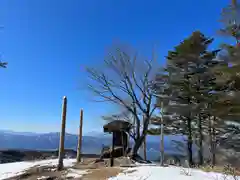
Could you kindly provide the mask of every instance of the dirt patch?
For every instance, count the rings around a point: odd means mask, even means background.
[[[56,171],[56,167],[52,166],[36,166],[27,170],[21,175],[17,176],[13,178],[9,178],[8,180],[33,180],[42,179],[42,180],[49,179],[47,180],[56,179],[60,179],[64,173],[65,171],[66,170],[60,171]]]
[[[55,166],[36,166],[31,168],[27,170],[23,174],[13,178],[9,178],[8,180],[52,180],[71,179],[78,180],[76,179],[87,180],[105,180],[113,176],[117,175],[127,168],[123,168],[118,165],[120,164],[124,164],[121,159],[117,159],[114,161],[115,165],[114,167],[109,167],[110,165],[110,160],[108,159],[100,160],[96,160],[96,158],[83,158],[81,163],[76,164],[72,167],[71,168],[67,168],[61,171],[57,171]]]
[[[77,164],[72,168],[76,169],[87,170],[87,173],[82,176],[81,179],[82,180],[105,180],[111,177],[116,176],[120,173],[127,168],[123,168],[119,167],[119,164],[118,159],[115,159],[114,161],[115,167],[109,167],[110,163],[110,161],[109,159],[105,159],[99,160],[93,159],[87,158],[89,159],[83,159],[83,161],[81,163]]]
[[[84,160],[80,163],[74,165],[73,168],[76,169],[86,170],[87,169],[96,169],[104,167],[106,167],[106,161],[103,160],[103,161],[96,162],[96,159],[89,158],[87,159],[82,159]]]
[[[88,173],[89,174],[83,175],[81,179],[84,180],[105,180],[111,177],[117,176],[117,175],[123,171],[123,169],[118,167],[104,167],[106,168],[95,169],[89,170]]]

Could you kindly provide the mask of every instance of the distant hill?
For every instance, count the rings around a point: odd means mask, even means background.
[[[59,133],[47,133],[45,134],[29,133],[11,132],[7,131],[0,131],[0,149],[21,149],[42,150],[54,150],[58,148],[59,140]],[[83,152],[88,153],[92,153],[96,154],[100,153],[100,150],[103,144],[109,145],[111,141],[110,141],[108,137],[99,137],[87,136],[83,136]],[[77,140],[78,136],[73,134],[69,134],[67,133],[65,137],[65,147],[68,149],[76,149],[77,145]]]
[[[55,133],[57,132],[43,134],[28,132],[20,133],[22,132],[6,131],[0,130],[0,149],[10,149],[41,150],[55,150],[58,148],[59,140],[59,133]],[[82,149],[83,153],[90,154],[100,154],[101,150],[103,144],[108,146],[111,145],[111,136],[99,133],[97,136],[83,136],[83,145]],[[154,160],[159,159],[159,151],[160,147],[159,143],[160,139],[158,136],[147,136],[147,155],[149,160]],[[169,154],[173,154],[186,155],[186,151],[182,150],[182,151],[177,150],[170,141],[175,137],[166,137],[165,142],[165,151]],[[78,136],[74,134],[67,133],[65,139],[65,148],[70,149],[76,150],[77,144],[77,140]],[[140,154],[142,154],[142,150],[140,150]],[[179,139],[180,138],[175,138],[175,139]]]
[[[20,161],[33,158],[39,158],[51,156],[57,156],[57,152],[59,141],[59,133],[55,132],[48,133],[42,134],[31,132],[20,132],[0,130],[0,163],[3,162]],[[84,154],[94,154],[99,155],[101,151],[103,144],[107,146],[111,146],[111,136],[107,134],[101,133],[90,133],[83,137],[83,145],[82,150]],[[187,147],[186,143],[183,143],[183,137],[170,136],[166,136],[164,144],[165,152],[166,157],[175,157],[186,158],[187,152]],[[160,155],[160,136],[147,136],[147,159],[153,161],[159,161]],[[76,154],[78,135],[66,133],[65,146],[71,156]],[[225,162],[229,162],[238,161],[240,154],[237,157],[228,151],[225,151],[218,148],[217,150],[221,151],[217,157],[217,161],[221,161],[221,164],[225,164]],[[204,155],[207,159],[210,155],[207,143],[204,147]],[[172,140],[176,140],[185,147],[178,149],[172,141]],[[194,154],[194,158],[197,159],[197,149],[195,145],[193,146]],[[143,154],[143,150],[141,148],[139,152],[141,156]],[[240,163],[234,163],[238,165]]]
[[[9,150],[0,150],[0,164],[5,163],[15,162],[26,161],[49,159],[54,159],[58,157],[58,150],[51,151],[49,150],[41,150],[43,151],[35,150],[25,150],[13,149]],[[73,150],[69,149],[65,149],[65,157],[68,158],[76,158],[77,152]],[[99,155],[91,154],[85,154],[81,156],[83,157],[92,158],[99,158]]]

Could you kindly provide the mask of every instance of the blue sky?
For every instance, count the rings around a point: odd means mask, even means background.
[[[195,1],[191,0],[176,0],[168,1],[150,0],[146,1],[132,0],[41,0],[0,0],[0,25],[4,27],[0,32],[0,52],[3,60],[9,62],[9,68],[0,70],[1,85],[0,92],[0,119],[1,125],[0,129],[9,129],[19,131],[31,131],[40,132],[59,131],[60,127],[61,107],[62,96],[66,95],[68,99],[67,132],[77,133],[80,108],[84,108],[84,134],[94,131],[101,131],[101,116],[114,112],[113,106],[90,102],[89,93],[80,89],[86,78],[84,67],[102,63],[104,52],[116,39],[129,44],[145,54],[149,53],[153,45],[157,45],[157,52],[160,62],[164,61],[164,55],[184,38],[191,34],[195,30],[200,30],[210,36],[216,36],[216,31],[220,26],[218,21],[221,9],[230,1],[204,0]]]

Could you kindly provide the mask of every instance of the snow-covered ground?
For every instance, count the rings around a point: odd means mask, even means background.
[[[122,173],[115,177],[109,178],[109,180],[159,180],[157,179],[166,180],[237,180],[233,178],[235,177],[227,176],[226,176],[222,174],[210,172],[209,173],[201,171],[202,170],[192,169],[188,169],[177,167],[171,166],[167,167],[153,166],[149,166],[143,165],[145,166],[133,167],[135,168],[130,168]],[[240,176],[239,179],[240,180]]]
[[[157,165],[149,165],[137,164],[137,167],[129,168],[124,171],[116,176],[108,179],[109,180],[159,180],[157,179],[166,180],[240,180],[240,177],[234,179],[234,177],[212,172],[204,172],[200,170],[194,169],[190,169],[172,166],[166,167],[161,167]],[[32,167],[36,166],[57,165],[58,159],[53,159],[51,160],[47,160],[32,162],[20,162],[12,163],[0,164],[0,180],[4,180],[4,179],[17,176],[24,173],[24,172]],[[64,166],[69,167],[66,177],[80,177],[88,171],[73,169],[71,168],[74,164],[76,160],[74,159],[64,159]]]
[[[32,162],[16,162],[12,163],[0,164],[0,180],[4,180],[4,179],[20,175],[24,173],[24,172],[32,167],[37,166],[53,165],[57,165],[58,161],[58,159],[53,159],[49,160],[45,160]],[[64,159],[64,166],[67,167],[71,167],[76,161],[76,159]]]

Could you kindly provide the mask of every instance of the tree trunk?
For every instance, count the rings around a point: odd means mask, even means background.
[[[132,150],[132,158],[135,159],[133,158],[138,157],[138,151],[140,147],[141,147],[145,137],[146,137],[147,131],[148,126],[150,118],[149,116],[145,116],[142,134],[139,136],[138,134],[136,139],[135,142],[135,143]],[[141,131],[139,130],[138,130],[139,132]],[[139,128],[140,130],[140,125]]]
[[[138,157],[138,151],[140,147],[141,147],[145,137],[146,137],[146,131],[144,131],[141,136],[137,139],[136,138],[135,143],[132,150],[132,154],[131,155],[133,159],[136,157]]]
[[[198,151],[199,157],[199,165],[203,165],[203,149],[202,144],[203,140],[202,125],[202,120],[200,116],[199,115],[198,124],[199,138],[199,153]]]
[[[189,163],[190,166],[193,166],[193,161],[192,154],[193,156],[192,149],[192,131],[191,124],[191,120],[189,117],[187,120],[188,135],[188,144],[187,142],[188,146],[188,149]]]
[[[163,116],[161,119],[161,150],[160,148],[161,152],[161,163],[160,161],[161,166],[164,166],[164,137],[163,126],[164,128],[163,121]]]
[[[216,150],[215,152],[216,148],[216,137],[215,126],[215,122],[216,118],[214,115],[214,119],[212,121],[212,145],[211,150],[212,148],[212,165],[215,166],[216,164],[216,155],[215,157]]]
[[[146,146],[146,135],[143,142],[144,158],[145,162],[147,159]]]
[[[140,138],[136,140],[132,150],[132,156],[133,158],[137,156],[138,155],[138,151],[142,144],[144,140],[144,136],[141,136]]]
[[[212,153],[213,155],[213,151],[212,147],[213,149],[212,142],[212,128],[211,117],[209,114],[209,116],[208,119],[209,117],[208,122],[208,130],[209,140],[209,144],[210,148],[209,146],[211,157],[211,162],[212,164],[213,157]]]
[[[140,139],[137,139],[135,142],[135,143],[132,150],[132,155],[131,153],[132,158],[136,157],[138,155],[138,151],[141,146],[142,142],[141,143]]]

